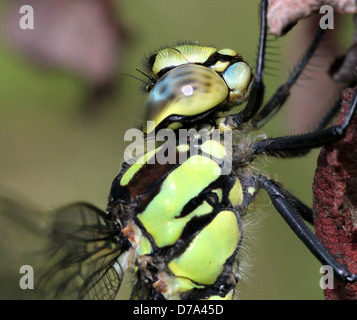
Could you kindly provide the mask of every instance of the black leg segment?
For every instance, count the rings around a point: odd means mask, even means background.
[[[275,113],[279,111],[289,96],[291,88],[296,82],[299,77],[307,65],[317,48],[321,40],[324,33],[324,30],[318,27],[316,34],[312,42],[299,62],[291,73],[289,77],[286,82],[278,88],[274,94],[270,99],[254,118],[252,121],[254,127],[258,129],[262,127]]]
[[[338,141],[343,137],[350,122],[357,108],[357,89],[355,93],[344,120],[342,123],[320,131],[314,131],[310,133],[298,135],[275,138],[269,138],[253,143],[251,146],[254,156],[264,152],[269,155],[288,157],[299,156],[306,153],[310,149],[319,147]]]
[[[274,181],[267,178],[261,175],[257,175],[257,182],[259,187],[264,189],[268,194],[274,206],[282,217],[287,223],[298,237],[323,265],[328,265],[332,267],[337,279],[342,282],[353,282],[357,281],[357,275],[350,273],[347,269],[337,262],[310,230],[301,218],[299,213],[297,212],[296,207],[286,196],[286,191]]]

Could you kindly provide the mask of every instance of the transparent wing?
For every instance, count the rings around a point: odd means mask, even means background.
[[[123,279],[124,273],[122,262],[129,245],[127,241],[121,237],[121,229],[116,220],[106,213],[87,203],[78,203],[61,208],[50,214],[44,215],[29,211],[13,202],[0,200],[0,219],[11,221],[11,232],[7,232],[7,244],[0,247],[0,255],[11,253],[17,258],[11,260],[11,267],[9,271],[0,270],[0,282],[11,274],[12,281],[9,286],[8,296],[2,294],[0,297],[8,298],[63,299],[114,299],[119,289]],[[34,270],[34,290],[19,290],[19,268],[21,264],[30,265]],[[19,243],[14,251],[12,246],[15,242]],[[1,224],[0,231],[4,228]],[[41,226],[45,220],[45,224]]]
[[[120,237],[120,228],[117,222],[104,212],[87,203],[79,203],[59,209],[55,213],[53,226],[50,236],[50,246],[48,250],[48,262],[45,269],[41,272],[42,276],[39,283],[41,293],[45,298],[54,299],[114,299],[119,289],[125,273],[119,261],[121,255],[128,247],[126,241]]]

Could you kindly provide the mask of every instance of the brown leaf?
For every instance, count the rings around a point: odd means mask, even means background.
[[[298,20],[309,16],[319,10],[322,5],[329,5],[333,7],[336,12],[345,13],[357,13],[357,5],[355,0],[269,0],[268,17],[268,22],[271,33],[277,36],[281,36],[289,26],[294,25]]]

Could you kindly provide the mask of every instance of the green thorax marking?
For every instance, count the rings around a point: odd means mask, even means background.
[[[160,192],[149,204],[145,210],[137,215],[142,224],[152,236],[158,246],[161,247],[174,244],[180,236],[187,222],[194,216],[210,213],[212,208],[205,202],[189,215],[182,218],[178,218],[183,208],[192,198],[197,196],[207,187],[219,177],[219,167],[216,162],[204,156],[197,155],[190,158],[183,164],[170,173],[162,184]]]

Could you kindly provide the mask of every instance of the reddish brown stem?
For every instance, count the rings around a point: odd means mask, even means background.
[[[313,183],[313,204],[315,227],[316,234],[325,247],[329,249],[333,256],[352,273],[357,273],[357,114],[348,128],[345,138],[333,144],[323,147],[318,158],[316,171]],[[344,284],[340,283],[336,280],[334,284],[334,289],[324,289],[325,298],[329,300],[348,299],[357,299],[357,284]],[[353,95],[356,89],[346,89],[343,94],[343,100],[340,117],[338,123],[342,122]]]

